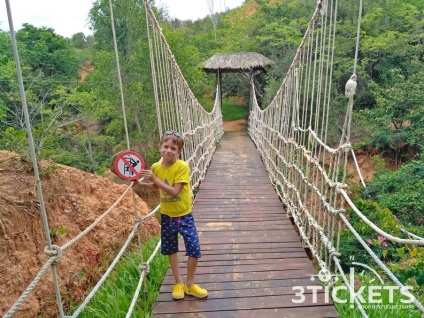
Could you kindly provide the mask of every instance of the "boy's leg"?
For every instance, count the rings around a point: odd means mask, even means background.
[[[197,267],[198,262],[198,258],[193,257],[189,256],[187,262],[187,278],[186,283],[184,286],[184,293],[188,295],[191,295],[198,298],[205,298],[208,294],[207,290],[194,283],[194,278]]]
[[[198,259],[193,257],[188,257],[187,264],[187,273],[186,286],[190,288],[193,286],[194,282],[194,278],[198,263]]]
[[[172,271],[175,278],[175,282],[172,293],[172,298],[176,300],[180,300],[184,298],[185,294],[184,289],[184,284],[182,278],[180,274],[179,264],[178,253],[174,253],[168,256],[171,268]]]
[[[186,256],[188,256],[187,265],[187,276],[186,283],[184,287],[184,292],[188,295],[192,295],[198,298],[202,298],[207,297],[208,293],[206,289],[202,288],[196,284],[194,284],[194,278],[198,264],[198,260],[201,256],[200,246],[196,228],[194,222],[192,214],[191,213],[181,218],[179,230],[183,237],[186,249]]]
[[[186,251],[186,256],[188,256],[187,265],[187,274],[186,285],[191,287],[194,283],[194,278],[198,263],[198,260],[201,256],[200,245],[198,236],[196,228],[194,223],[194,219],[191,213],[181,218],[180,226],[179,230],[183,237],[185,245]]]
[[[184,298],[184,286],[182,278],[180,274],[178,254],[178,226],[174,220],[168,216],[161,214],[161,250],[162,254],[167,255],[169,260],[170,266],[175,278],[175,282],[172,293],[172,297],[177,300]]]
[[[183,284],[183,281],[180,272],[179,264],[178,253],[174,253],[168,256],[171,269],[175,278],[175,283],[178,284]]]

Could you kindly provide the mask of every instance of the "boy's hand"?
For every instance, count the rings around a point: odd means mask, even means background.
[[[141,172],[140,176],[145,179],[149,180],[149,181],[153,182],[154,178],[154,175],[151,170],[149,170],[143,169]]]

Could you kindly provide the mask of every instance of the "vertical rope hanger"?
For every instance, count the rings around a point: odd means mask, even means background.
[[[357,28],[357,33],[356,40],[354,61],[353,72],[350,78],[347,82],[345,88],[345,94],[349,101],[348,107],[343,128],[341,142],[342,144],[346,138],[347,143],[350,141],[350,131],[351,121],[353,106],[353,98],[356,93],[357,79],[357,63],[359,50],[360,38],[361,21],[362,13],[362,0],[359,0],[359,8]]]
[[[362,0],[360,0],[359,3],[358,21],[357,26],[357,30],[356,45],[355,52],[354,63],[353,74],[357,74],[357,64],[359,48],[360,34],[361,27],[362,11]]]
[[[110,16],[113,38],[115,55],[118,75],[119,84],[121,100],[121,105],[123,117],[125,131],[126,137],[127,149],[130,150],[130,144],[126,114],[125,102],[123,88],[120,64],[119,57],[119,53],[117,44],[113,10],[112,0],[109,0]],[[137,231],[137,240],[140,251],[141,260],[140,269],[140,274],[143,275],[147,274],[146,271],[148,271],[147,267],[143,267],[144,263],[143,254],[143,248],[142,239],[139,231]],[[136,194],[133,186],[132,188],[133,207],[135,218],[135,223],[140,222],[140,214],[137,208],[136,201]],[[147,285],[145,280],[145,286],[145,290],[147,290]],[[134,180],[130,183],[134,184]]]
[[[45,250],[51,258],[54,253],[53,248],[58,247],[53,245],[50,236],[50,231],[46,209],[44,204],[43,193],[35,149],[27,103],[25,90],[23,82],[22,73],[15,35],[11,8],[9,0],[5,0],[8,18],[11,40],[18,80],[18,84],[21,98],[29,144],[31,157],[35,178],[37,191],[39,199],[41,213],[45,236],[47,242],[47,246]],[[64,313],[63,309],[56,265],[56,258],[51,263],[52,273],[57,303],[60,317],[64,317]],[[35,287],[36,283],[29,286],[9,311],[5,314],[4,318],[8,317],[12,317]],[[39,275],[44,274],[48,267],[45,265],[45,271],[40,271]],[[60,256],[57,250],[57,261]],[[49,255],[50,251],[52,255]],[[38,283],[39,280],[35,281]]]
[[[216,98],[213,110],[208,113],[197,100],[184,77],[164,35],[158,21],[147,0],[144,0],[148,30],[150,57],[150,63],[154,86],[155,101],[158,124],[161,131],[168,129],[182,132],[185,143],[181,155],[191,168],[191,187],[194,188],[199,185],[205,174],[210,161],[216,148],[217,142],[223,133],[221,108]]]
[[[114,22],[113,9],[112,0],[109,0],[109,1],[111,24],[115,53],[117,68],[119,84],[121,99],[121,105],[123,116],[125,132],[126,134],[127,150],[130,150],[130,146],[128,130],[126,117],[125,106],[123,88],[121,72],[120,66],[118,49],[117,44],[115,27]]]
[[[158,86],[156,72],[154,65],[153,58],[154,60],[153,54],[153,50],[149,50],[150,59],[150,63],[152,75],[153,89],[154,93],[155,105],[159,105],[158,94]],[[154,30],[153,27],[153,22],[151,25],[149,22],[149,17],[146,5],[144,2],[145,8],[146,30],[148,42],[148,46],[151,47],[153,46],[152,38],[150,33],[150,29]],[[156,106],[156,112],[159,132],[163,132],[164,131],[161,119],[160,109]]]
[[[359,51],[361,22],[362,16],[362,0],[360,0],[359,7],[358,21],[357,32],[356,42],[355,53],[353,70],[353,74],[357,74],[357,63]],[[354,162],[355,166],[359,176],[361,183],[364,188],[366,188],[366,185],[362,175],[354,152],[351,148],[351,152]],[[419,240],[424,240],[424,238],[415,235],[403,229],[401,229],[402,231],[415,238]]]

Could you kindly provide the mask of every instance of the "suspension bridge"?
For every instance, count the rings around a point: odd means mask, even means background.
[[[332,70],[337,21],[338,0],[319,0],[292,63],[273,100],[268,106],[261,109],[256,101],[253,77],[250,78],[251,104],[247,133],[223,133],[220,98],[221,88],[218,82],[215,106],[211,112],[206,112],[194,97],[175,60],[152,10],[145,0],[151,65],[159,131],[169,129],[182,132],[185,144],[181,157],[190,164],[192,189],[198,189],[193,208],[204,254],[198,270],[197,281],[209,289],[209,298],[200,300],[187,297],[182,301],[171,301],[169,294],[173,281],[169,272],[165,277],[153,313],[155,317],[284,317],[339,317],[331,300],[324,291],[323,284],[329,290],[344,285],[353,305],[364,318],[369,316],[340,262],[340,230],[344,228],[350,230],[394,288],[400,289],[419,313],[424,313],[424,307],[412,292],[398,280],[390,270],[374,253],[352,226],[346,213],[348,207],[377,234],[399,244],[424,245],[424,240],[411,234],[408,238],[395,237],[376,226],[356,207],[350,198],[345,180],[348,155],[354,155],[350,141],[350,126],[356,86],[356,68],[359,42],[362,1],[359,1],[357,37],[351,78],[346,85],[346,111],[340,141],[337,145],[327,145],[327,134],[332,96]],[[78,317],[107,278],[147,218],[152,217],[157,209],[145,216],[139,217],[127,240],[108,269],[86,298],[72,314],[66,315],[62,305],[60,283],[57,278],[56,263],[64,252],[99,224],[133,187],[132,182],[121,198],[82,232],[63,246],[53,245],[48,235],[46,248],[47,260],[31,283],[3,317],[13,317],[50,267],[55,287],[59,317]],[[140,264],[140,279],[125,317],[131,317],[150,265],[158,250],[159,244],[148,260]],[[32,138],[31,125],[26,108],[25,93],[19,67],[19,57],[12,27],[11,32],[24,111],[30,142]],[[42,189],[33,147],[31,151],[44,226],[47,234],[49,229],[42,197]],[[321,281],[311,279],[317,272],[325,274]],[[301,300],[296,292],[311,287]],[[120,61],[116,53],[118,71]],[[125,119],[125,102],[122,107]]]

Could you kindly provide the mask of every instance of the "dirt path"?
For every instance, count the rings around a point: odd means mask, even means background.
[[[241,131],[246,130],[247,126],[247,123],[245,119],[238,119],[240,120],[230,121],[224,121],[223,124],[224,131]]]

